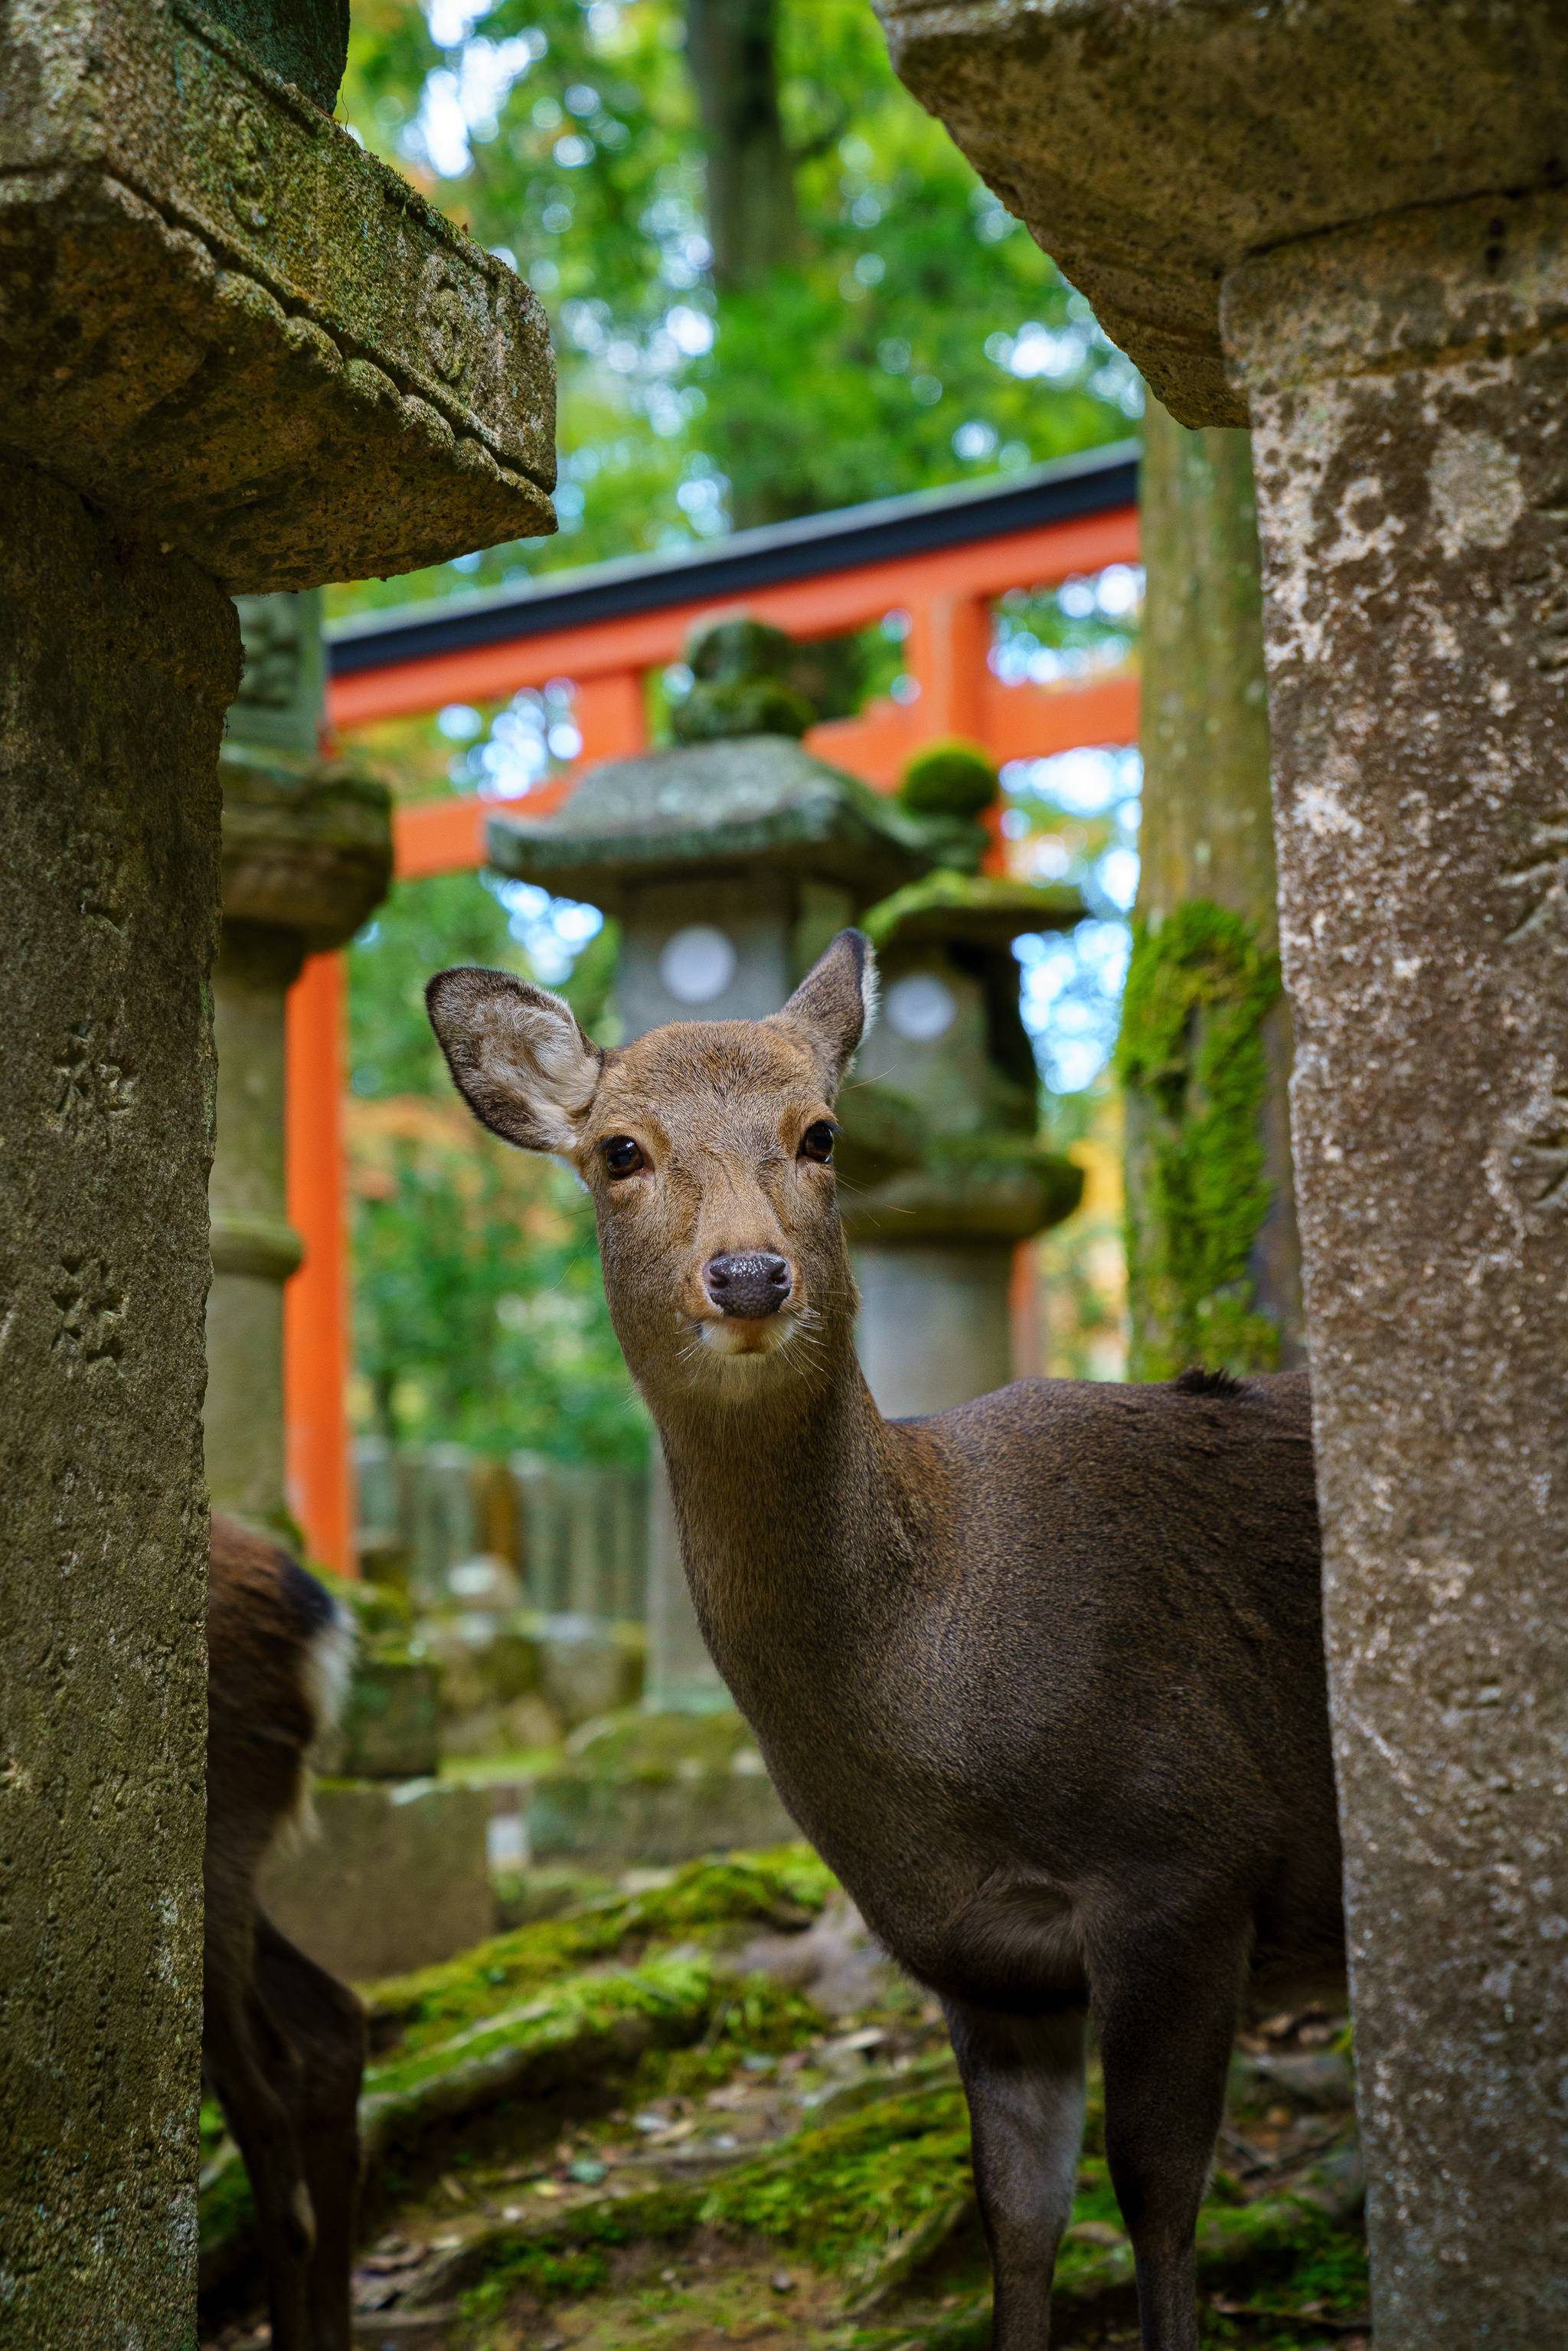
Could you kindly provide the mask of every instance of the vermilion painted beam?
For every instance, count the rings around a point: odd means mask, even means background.
[[[1128,508],[750,592],[736,601],[748,612],[805,638],[845,632],[937,596],[985,600],[1021,586],[1041,585],[1138,558],[1137,514]],[[724,608],[695,603],[389,666],[330,682],[329,716],[339,728],[441,707],[449,703],[484,703],[561,676],[584,681],[615,673],[643,673],[679,658],[691,627]]]
[[[301,1525],[310,1556],[342,1575],[355,1573],[352,1466],[348,1437],[346,1392],[350,1363],[344,1160],[340,1107],[345,1081],[346,967],[341,953],[310,956],[287,997],[286,1039],[287,1198],[288,1217],[304,1243],[303,1263],[287,1284],[284,1296],[284,1353],[286,1485],[290,1508]]]
[[[490,819],[521,804],[501,799],[455,796],[438,801],[422,801],[393,808],[394,876],[401,882],[476,868],[486,862],[485,828]],[[574,765],[528,795],[526,806],[529,818],[551,813],[569,796],[581,770]]]
[[[1005,684],[986,674],[977,705],[980,717],[969,731],[1000,764],[1015,759],[1048,757],[1083,745],[1134,743],[1139,727],[1139,687],[1135,674],[1128,671],[1084,683],[1054,687]],[[895,789],[910,754],[940,730],[931,726],[924,698],[905,705],[880,698],[853,718],[826,723],[809,731],[806,746],[820,756],[882,790]],[[475,868],[485,862],[485,824],[492,815],[505,815],[507,801],[456,797],[401,807],[394,814],[395,872],[401,880]],[[581,769],[576,765],[527,797],[528,816],[549,814],[569,796]],[[588,756],[624,756],[643,745],[628,741],[618,749]]]
[[[1140,737],[1140,684],[1136,671],[1125,669],[1071,684],[1042,686],[1030,683],[1010,685],[988,675],[978,737],[999,766],[1016,759],[1044,758],[1083,747],[1135,744]]]

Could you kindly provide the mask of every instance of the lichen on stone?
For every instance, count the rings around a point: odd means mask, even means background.
[[[1271,1200],[1261,1128],[1269,1080],[1263,1027],[1281,990],[1279,959],[1244,919],[1210,901],[1191,899],[1154,925],[1136,923],[1115,1066],[1127,1095],[1130,1155],[1142,1163],[1129,1189],[1127,1254],[1134,1338],[1130,1367],[1134,1377],[1166,1378],[1197,1361],[1242,1373],[1271,1369],[1279,1361],[1279,1332],[1257,1306],[1250,1256]]]

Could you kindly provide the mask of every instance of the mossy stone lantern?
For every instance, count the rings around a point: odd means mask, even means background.
[[[866,1109],[874,1102],[919,1137],[919,1159],[845,1192],[843,1208],[862,1299],[857,1344],[867,1380],[883,1412],[896,1416],[938,1411],[1002,1385],[1013,1375],[1010,1289],[1014,1249],[1076,1207],[1082,1177],[1040,1139],[1038,1072],[1019,1008],[1019,975],[1012,943],[1023,934],[1070,927],[1086,912],[1078,891],[942,869],[899,891],[863,916],[882,967],[882,1010],[857,1063]],[[996,771],[975,751],[941,745],[912,765],[901,799],[931,820],[971,810],[996,790]]]
[[[392,870],[391,809],[387,787],[347,760],[320,752],[326,688],[319,590],[238,599],[246,668],[222,749],[222,932],[212,980],[218,1072],[215,1144],[209,1189],[214,1276],[207,1306],[208,1378],[204,1414],[206,1471],[213,1503],[256,1525],[288,1531],[284,1488],[283,1286],[301,1259],[300,1242],[287,1222],[285,1174],[285,1005],[306,956],[341,946],[385,895]]]
[[[600,907],[622,926],[615,1002],[628,1039],[667,1020],[762,1018],[777,1010],[836,933],[893,891],[910,886],[944,858],[976,856],[982,840],[972,822],[919,817],[810,754],[797,738],[813,716],[810,702],[789,684],[789,640],[755,622],[739,620],[709,632],[692,653],[696,683],[676,722],[685,739],[670,748],[602,764],[589,772],[564,807],[549,818],[498,817],[488,827],[488,858],[498,872]],[[662,1477],[655,1476],[649,1569],[649,1703],[658,1709],[695,1711],[728,1704],[690,1611]],[[753,732],[760,716],[779,732]]]
[[[673,747],[596,766],[557,814],[531,822],[525,814],[497,817],[488,827],[488,858],[500,872],[598,906],[622,926],[615,999],[628,1038],[667,1020],[757,1019],[776,1011],[835,934],[890,893],[915,882],[940,862],[976,862],[982,840],[972,821],[915,814],[810,754],[798,738],[815,714],[783,672],[795,649],[784,635],[752,621],[731,621],[708,631],[692,651],[697,682],[676,718],[681,739]]]

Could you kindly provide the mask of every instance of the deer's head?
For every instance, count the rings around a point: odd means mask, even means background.
[[[506,974],[461,967],[437,975],[426,990],[429,1013],[457,1086],[481,1122],[516,1145],[564,1157],[594,1197],[607,1294],[618,1336],[635,1376],[654,1400],[697,1389],[737,1402],[817,1377],[830,1353],[848,1344],[855,1297],[835,1200],[833,1101],[874,1003],[875,959],[862,934],[843,931],[780,1011],[760,1021],[671,1023],[615,1051],[591,1045],[563,999]]]

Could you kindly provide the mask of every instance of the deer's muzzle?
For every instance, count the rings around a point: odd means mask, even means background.
[[[710,1259],[704,1270],[704,1285],[710,1301],[727,1317],[757,1320],[776,1314],[789,1301],[794,1286],[793,1270],[788,1259],[772,1252],[724,1253]]]

